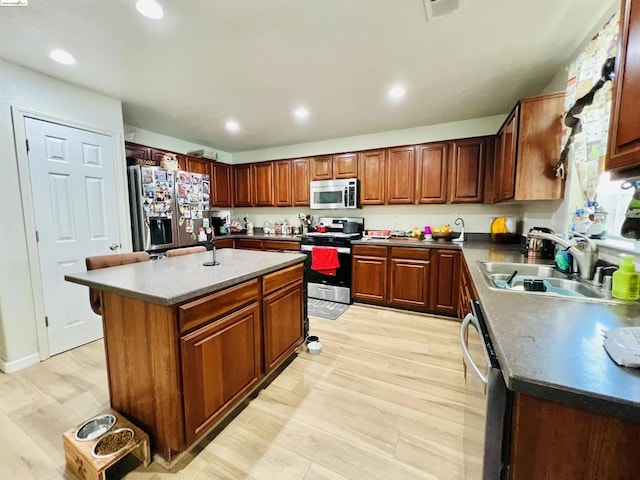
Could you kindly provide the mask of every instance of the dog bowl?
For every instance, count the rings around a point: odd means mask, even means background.
[[[308,344],[307,347],[310,354],[315,355],[319,354],[322,350],[322,344],[318,341],[313,341]]]
[[[134,433],[132,429],[128,428],[120,428],[108,433],[97,441],[92,451],[93,456],[97,458],[102,458],[111,456],[116,454],[125,448],[134,437]]]
[[[307,345],[312,342],[317,342],[319,341],[319,337],[314,335],[310,335],[309,337],[308,335],[305,341],[305,342]]]
[[[93,440],[101,436],[110,430],[116,424],[116,417],[111,414],[104,414],[95,417],[87,421],[77,429],[75,436],[75,439],[81,441],[86,441]]]

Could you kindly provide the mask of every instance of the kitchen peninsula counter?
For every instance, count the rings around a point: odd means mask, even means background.
[[[66,280],[100,290],[101,294],[105,349],[111,407],[131,420],[150,435],[153,452],[169,467],[179,460],[180,456],[281,371],[303,342],[306,322],[306,296],[303,280],[303,262],[306,257],[302,254],[223,249],[216,254],[220,265],[203,267],[203,262],[212,260],[212,251],[96,270],[65,276]]]

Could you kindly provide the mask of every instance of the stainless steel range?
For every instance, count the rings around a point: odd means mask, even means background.
[[[351,290],[352,268],[352,240],[361,239],[364,228],[364,217],[319,217],[318,225],[327,226],[327,232],[311,232],[304,235],[301,240],[301,250],[308,255],[305,264],[305,276],[307,283],[307,291],[308,297],[348,304],[352,304]],[[328,261],[331,268],[323,269],[322,261]],[[336,253],[324,251],[321,250],[334,249]],[[337,256],[337,263],[332,263]]]

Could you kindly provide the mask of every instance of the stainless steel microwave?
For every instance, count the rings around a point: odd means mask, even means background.
[[[359,207],[359,182],[357,178],[351,178],[349,179],[344,179],[320,181],[314,181],[310,182],[310,209],[347,209]]]

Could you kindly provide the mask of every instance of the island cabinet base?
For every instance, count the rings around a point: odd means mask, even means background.
[[[610,416],[603,415],[521,394],[516,394],[514,399],[513,418],[513,427],[511,435],[511,455],[508,478],[514,480],[560,479],[573,480],[628,480],[637,479],[640,471],[640,456],[636,453],[640,442],[640,423],[633,422]]]
[[[170,464],[181,454],[218,424],[244,400],[274,377],[278,368],[292,356],[303,340],[304,314],[303,265],[298,264],[177,305],[162,306],[107,291],[103,292],[103,326],[111,407],[129,418],[149,433],[153,452]]]

